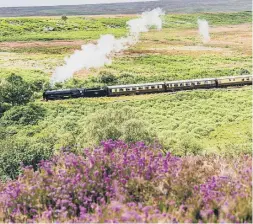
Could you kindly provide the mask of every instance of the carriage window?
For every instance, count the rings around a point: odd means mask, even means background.
[[[133,89],[131,88],[126,88],[126,91],[131,91]]]
[[[190,84],[194,86],[196,84],[194,82]]]
[[[162,85],[161,86],[160,84],[159,87],[160,89],[164,87]]]
[[[183,83],[180,83],[180,86],[183,86]]]
[[[202,82],[197,82],[197,85],[200,85],[201,83]]]
[[[244,79],[241,80],[244,81]]]
[[[206,84],[208,84],[208,81],[203,82]]]
[[[232,80],[235,81],[235,79]]]
[[[174,84],[175,87],[178,87],[178,84]]]
[[[251,79],[248,78],[245,80],[249,81]]]
[[[155,89],[155,86],[151,86],[151,89]]]
[[[138,88],[133,87],[132,90],[134,91]]]
[[[190,86],[190,83],[187,83],[184,85],[189,86]]]
[[[114,92],[112,93],[116,92],[116,89],[112,89],[111,92]]]
[[[123,88],[120,88],[119,91],[124,91]]]
[[[228,80],[231,81],[231,79]]]

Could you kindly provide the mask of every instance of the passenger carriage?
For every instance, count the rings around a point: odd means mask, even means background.
[[[244,85],[248,85],[252,84],[252,75],[243,75],[239,76],[234,76],[217,78],[218,84],[219,87],[236,86]]]
[[[189,80],[185,80],[175,81],[165,82],[165,86],[167,91],[187,90],[193,89],[206,88],[212,88],[217,87],[217,82],[215,78],[210,78],[208,79],[201,79]]]
[[[165,87],[164,82],[158,82],[156,83],[137,84],[126,85],[110,86],[108,86],[108,95],[111,96],[125,95],[138,94],[150,93],[165,92]]]

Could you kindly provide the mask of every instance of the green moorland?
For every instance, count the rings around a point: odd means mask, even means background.
[[[238,13],[176,14],[164,16],[164,27],[162,31],[153,30],[142,35],[139,43],[122,54],[115,55],[113,65],[101,69],[86,71],[79,71],[74,78],[79,79],[80,86],[96,86],[108,84],[136,83],[140,82],[170,80],[205,77],[214,77],[228,75],[237,75],[251,70],[251,12],[242,12]],[[6,18],[0,20],[0,63],[0,76],[7,76],[13,72],[18,73],[27,80],[48,80],[55,68],[64,63],[64,57],[71,54],[83,44],[95,41],[101,34],[112,34],[119,37],[127,34],[126,21],[133,17],[126,16],[105,18],[101,17],[89,17],[70,17],[65,23],[60,17],[36,18]],[[203,46],[198,34],[197,23],[198,17],[207,19],[211,27],[211,42]],[[110,76],[105,83],[101,81],[100,76]],[[71,82],[67,84],[72,86]]]
[[[55,40],[77,40],[75,39],[90,40],[97,39],[102,34],[106,34],[110,33],[119,36],[126,33],[126,22],[134,16],[113,17],[105,18],[102,17],[94,18],[88,16],[84,17],[70,17],[66,22],[59,17],[37,18],[36,17],[24,18],[23,17],[17,18],[1,18],[0,23],[0,30],[1,34],[0,41],[14,41]],[[200,18],[206,18],[213,26],[222,25],[234,25],[251,22],[251,12],[241,12],[239,13],[211,13],[175,15],[166,15],[164,18],[164,28],[174,28],[178,29],[193,28],[197,27],[196,19]]]
[[[111,139],[122,139],[128,142],[142,140],[149,142],[155,141],[163,145],[164,151],[172,151],[175,155],[204,154],[216,153],[225,154],[251,153],[251,121],[252,91],[250,87],[209,90],[200,90],[183,92],[137,96],[126,96],[114,98],[82,99],[48,102],[41,102],[42,90],[49,88],[49,78],[56,67],[64,63],[64,57],[70,55],[84,43],[93,42],[102,34],[112,33],[118,37],[123,36],[128,32],[125,25],[130,16],[110,17],[112,18],[94,17],[69,17],[67,21],[63,21],[60,17],[20,18],[6,18],[0,19],[0,76],[0,114],[0,174],[2,178],[14,178],[21,170],[20,164],[36,166],[39,160],[48,158],[63,148],[78,152],[84,147],[99,144],[100,140]],[[164,29],[160,31],[152,30],[147,33],[142,34],[140,42],[123,53],[115,54],[112,65],[100,69],[84,70],[76,73],[74,79],[56,87],[100,86],[116,84],[212,77],[243,74],[251,72],[251,12],[242,12],[240,13],[180,14],[166,15],[164,19]],[[197,24],[197,18],[205,18],[210,22],[211,41],[207,44],[203,45],[198,35]],[[5,90],[22,95],[17,88],[19,81],[23,89],[27,93],[30,103],[13,100],[6,100],[14,97],[10,94],[6,94]],[[12,73],[21,76],[24,81],[7,80]]]

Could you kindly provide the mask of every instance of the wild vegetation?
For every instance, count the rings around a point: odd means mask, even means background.
[[[251,88],[246,88],[230,90],[218,90],[183,92],[172,94],[151,95],[130,97],[91,99],[82,99],[44,103],[40,102],[43,90],[49,89],[49,78],[55,68],[63,62],[63,57],[69,55],[82,44],[95,39],[104,33],[112,33],[117,36],[123,36],[126,32],[126,22],[132,16],[107,18],[99,17],[70,17],[66,20],[59,18],[3,18],[0,22],[0,30],[4,34],[2,41],[21,40],[30,40],[30,42],[0,42],[1,83],[0,100],[1,126],[0,130],[1,138],[1,175],[3,179],[16,177],[21,171],[20,163],[35,166],[40,159],[47,159],[62,147],[70,147],[72,151],[79,152],[83,147],[99,144],[101,140],[110,139],[121,139],[128,142],[142,140],[148,143],[159,141],[167,151],[171,151],[176,155],[216,153],[250,152],[251,146]],[[251,30],[249,25],[240,23],[251,22],[251,15],[248,11],[239,13],[195,14],[165,15],[164,20],[164,29],[143,34],[139,43],[123,54],[114,55],[113,64],[104,68],[78,72],[73,79],[63,84],[57,84],[57,88],[102,86],[113,84],[125,84],[142,82],[198,78],[245,74],[251,72]],[[196,21],[198,17],[207,19],[211,26],[211,34],[212,40],[208,45],[203,46],[197,32]],[[67,39],[67,41],[49,41],[45,42],[31,41],[41,37],[46,41],[48,35],[52,35],[56,39]],[[242,46],[236,35],[244,41]],[[226,40],[230,41],[228,46]],[[87,37],[89,33],[93,35]]]
[[[105,139],[121,139],[128,142],[141,140],[147,143],[158,141],[163,145],[164,150],[172,152],[176,155],[192,155],[218,153],[231,155],[237,152],[251,153],[251,144],[252,140],[251,129],[251,104],[252,98],[251,87],[238,89],[226,89],[203,91],[180,92],[173,94],[164,94],[111,98],[89,99],[75,99],[67,101],[43,102],[35,102],[22,106],[15,106],[5,112],[1,119],[1,148],[2,152],[0,156],[1,162],[0,168],[5,178],[15,177],[21,170],[20,163],[25,160],[27,164],[34,164],[39,158],[48,158],[62,147],[68,147],[74,152],[79,152],[82,147],[96,145]],[[4,103],[6,107],[11,105]]]
[[[148,147],[141,142],[134,144],[126,144],[121,141],[114,141],[110,140],[102,143],[100,147],[93,150],[85,149],[80,156],[67,152],[66,149],[50,161],[41,161],[39,170],[35,172],[30,167],[24,168],[24,173],[18,180],[0,185],[0,220],[6,222],[83,222],[87,223],[108,222],[149,222],[154,223],[159,222],[166,223],[185,222],[193,223],[197,222],[218,223],[224,222],[233,223],[243,222],[252,223],[252,212],[251,207],[252,197],[251,192],[252,174],[251,160],[250,156],[238,156],[232,159],[227,159],[216,156],[205,157],[201,156],[180,158],[170,154],[162,155],[159,146]]]
[[[102,34],[112,33],[118,37],[124,36],[127,32],[125,22],[134,16],[121,16],[108,18],[99,17],[37,18],[0,18],[0,32],[4,34],[0,38],[0,176],[0,221],[9,222],[107,222],[252,222],[251,209],[251,184],[252,112],[252,89],[248,87],[187,91],[183,92],[130,96],[78,99],[45,102],[41,101],[43,91],[50,88],[49,79],[55,68],[64,63],[64,57],[70,55],[83,44],[94,41]],[[249,74],[252,69],[251,60],[251,12],[246,12],[234,13],[176,14],[164,16],[164,29],[142,34],[140,42],[123,53],[113,54],[113,64],[100,69],[82,70],[76,73],[72,79],[63,84],[57,84],[54,88],[90,87],[110,85],[223,76]],[[207,19],[211,26],[211,41],[207,44],[203,45],[198,34],[196,21],[198,17]]]
[[[243,12],[239,13],[197,14],[173,15],[165,15],[164,20],[164,29],[158,32],[154,31],[143,34],[139,43],[124,53],[113,56],[113,64],[104,68],[89,71],[83,70],[75,74],[76,81],[67,83],[64,87],[83,86],[101,86],[111,84],[138,83],[143,82],[194,78],[213,77],[229,75],[239,75],[245,72],[249,73],[251,69],[251,28],[249,24],[251,20],[251,12]],[[6,34],[2,37],[0,60],[1,65],[0,76],[5,78],[12,73],[20,75],[27,81],[39,81],[47,82],[55,68],[64,63],[63,58],[71,54],[83,44],[97,39],[100,35],[110,33],[117,37],[124,36],[127,32],[126,21],[133,17],[122,17],[116,18],[98,18],[70,17],[66,22],[59,18],[16,18],[0,19],[0,32]],[[196,21],[198,17],[208,19],[211,27],[211,36],[212,40],[209,44],[203,45],[198,34]],[[9,42],[12,41],[23,41],[25,40],[30,42]],[[107,79],[108,75],[113,79]]]
[[[91,17],[77,17],[70,17],[67,21],[59,17],[39,18],[24,18],[20,17],[10,18],[0,18],[0,30],[1,34],[0,41],[19,41],[52,40],[74,40],[72,39],[91,40],[98,39],[101,34],[112,34],[116,36],[123,36],[127,31],[127,27],[126,22],[134,16],[125,16],[116,18],[112,17],[106,18],[101,17],[97,18]],[[202,17],[208,20],[213,26],[228,25],[232,25],[251,22],[251,12],[240,12],[236,13],[211,13],[175,15],[174,14],[170,15],[169,14],[164,17],[164,28],[174,28],[178,29],[187,28],[197,28],[197,19]]]

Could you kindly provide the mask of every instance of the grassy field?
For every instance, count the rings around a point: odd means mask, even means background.
[[[165,151],[171,151],[177,155],[218,153],[223,154],[235,154],[243,152],[251,153],[252,92],[251,88],[204,90],[163,94],[93,99],[83,99],[49,102],[41,102],[42,91],[48,88],[49,79],[55,68],[64,63],[64,57],[69,56],[84,43],[93,42],[103,34],[112,33],[118,37],[126,35],[127,31],[125,22],[134,16],[114,16],[110,18],[96,17],[71,17],[65,22],[58,17],[18,18],[6,18],[0,20],[0,32],[4,34],[0,38],[0,78],[5,78],[14,73],[21,76],[36,88],[33,105],[39,108],[39,115],[31,104],[12,108],[3,115],[0,120],[0,147],[2,151],[0,157],[0,176],[14,177],[20,170],[20,163],[36,165],[36,161],[42,158],[48,158],[63,147],[79,152],[82,147],[99,144],[100,140],[111,139],[121,139],[127,142],[142,140],[149,143],[155,140],[162,144]],[[251,13],[247,12],[235,13],[175,14],[164,16],[164,29],[160,32],[153,30],[143,34],[139,43],[126,51],[114,55],[112,65],[99,69],[83,70],[76,73],[74,78],[61,86],[66,87],[86,86],[91,87],[113,84],[138,83],[143,82],[237,75],[251,71],[251,37]],[[198,34],[197,21],[199,17],[209,20],[211,40],[208,44],[203,45]],[[101,77],[111,77],[110,81],[102,81]],[[23,111],[35,111],[33,115]]]

